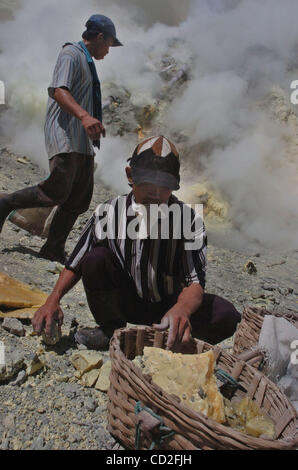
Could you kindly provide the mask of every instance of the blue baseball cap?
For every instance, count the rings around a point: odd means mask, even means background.
[[[117,39],[115,26],[111,19],[103,15],[97,14],[91,16],[88,20],[86,24],[87,31],[92,32],[102,32],[106,33],[114,38],[114,42],[113,47],[119,46],[123,46],[123,44]]]

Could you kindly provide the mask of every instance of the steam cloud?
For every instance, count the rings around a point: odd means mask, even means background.
[[[126,47],[112,49],[103,63],[97,64],[102,83],[112,82],[131,91],[136,104],[153,104],[162,86],[162,81],[152,68],[149,58],[154,62],[159,62],[173,38],[177,39],[177,47],[170,52],[177,59],[191,65],[190,78],[181,96],[176,97],[164,117],[163,127],[168,130],[168,135],[183,134],[191,155],[187,160],[188,171],[184,174],[192,174],[192,179],[183,182],[188,184],[206,180],[230,205],[229,217],[240,231],[242,239],[253,241],[275,248],[294,248],[297,244],[297,153],[288,151],[289,142],[298,141],[298,128],[273,118],[268,109],[260,104],[276,84],[284,89],[287,103],[290,111],[290,82],[298,77],[297,51],[298,47],[297,21],[298,7],[296,0],[197,0],[184,1],[168,0],[159,1],[115,0],[106,1],[53,0],[49,3],[44,0],[25,0],[14,3],[14,20],[2,23],[0,33],[0,78],[5,82],[7,98],[10,108],[1,118],[1,129],[15,151],[29,155],[47,169],[47,161],[43,141],[43,126],[48,86],[59,50],[65,42],[79,40],[86,20],[92,13],[99,12],[111,17],[117,26],[117,35]],[[101,177],[119,192],[128,191],[124,176],[125,162],[137,142],[118,137],[107,137],[97,158],[101,169]],[[7,2],[0,2],[0,6],[7,6]]]

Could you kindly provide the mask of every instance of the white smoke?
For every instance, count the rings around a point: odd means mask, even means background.
[[[274,247],[292,247],[296,244],[297,223],[297,157],[289,158],[284,136],[291,140],[291,131],[275,120],[256,103],[270,93],[272,85],[279,84],[290,98],[290,84],[292,79],[298,79],[298,39],[296,22],[298,7],[296,0],[193,0],[187,1],[165,0],[148,2],[144,0],[88,0],[83,3],[78,0],[26,0],[22,0],[14,10],[14,21],[2,22],[0,33],[0,79],[5,82],[7,99],[11,108],[0,124],[17,152],[29,155],[46,168],[47,160],[43,143],[43,126],[47,96],[47,89],[60,48],[65,42],[80,40],[84,24],[88,17],[97,11],[113,18],[117,28],[117,35],[126,47],[112,49],[104,61],[97,64],[102,83],[112,82],[129,90],[135,103],[145,105],[154,103],[163,83],[152,67],[167,52],[170,39],[177,38],[176,48],[171,47],[171,53],[177,59],[191,65],[190,78],[182,96],[176,98],[164,117],[163,127],[168,128],[168,134],[181,133],[186,136],[185,145],[194,149],[206,147],[206,152],[194,153],[188,163],[195,182],[205,178],[229,203],[231,220],[241,231],[243,237]],[[137,143],[121,138],[106,137],[98,156],[100,177],[123,193],[125,187],[124,170],[126,158]]]
[[[190,143],[194,146],[205,141],[215,144],[215,148],[210,152],[193,159],[194,169],[201,170],[210,183],[230,202],[230,215],[234,223],[251,239],[269,246],[284,247],[297,246],[297,185],[298,154],[288,156],[284,137],[291,138],[280,122],[276,122],[256,105],[256,101],[270,93],[273,84],[279,84],[287,90],[290,98],[290,67],[295,67],[294,58],[298,42],[295,18],[298,12],[298,4],[291,0],[280,3],[272,0],[226,1],[211,1],[192,2],[190,19],[182,25],[190,38],[189,47],[193,52],[192,80],[182,96],[176,99],[166,117],[173,130],[186,129]]]

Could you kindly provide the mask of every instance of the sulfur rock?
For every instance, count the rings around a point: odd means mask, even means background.
[[[33,375],[38,371],[44,367],[44,363],[42,362],[37,354],[31,353],[33,354],[29,354],[25,361],[26,367],[27,365],[26,371],[26,375],[28,376]]]
[[[15,318],[5,318],[2,324],[2,327],[9,332],[15,335],[20,336],[24,336],[25,334],[25,330],[21,322]]]
[[[93,387],[97,380],[100,373],[100,369],[93,369],[89,371],[83,374],[83,375],[81,378],[81,384],[84,386],[89,387]]]
[[[70,361],[80,374],[80,378],[85,373],[93,369],[97,369],[101,367],[103,362],[102,356],[98,352],[94,351],[86,350],[81,350],[83,351],[78,351],[72,354]]]
[[[42,340],[45,344],[49,345],[53,345],[57,344],[60,340],[62,335],[61,330],[61,326],[55,321],[52,323],[50,336],[46,335],[45,331],[42,332]]]
[[[178,396],[181,399],[181,403],[196,411],[200,412],[209,417],[221,423],[225,422],[225,417],[223,397],[219,391],[216,382],[214,374],[214,355],[211,350],[201,354],[184,354],[176,353],[158,348],[145,347],[142,359],[143,373],[151,375],[154,382],[168,393]],[[140,365],[140,361],[134,360],[137,365]]]

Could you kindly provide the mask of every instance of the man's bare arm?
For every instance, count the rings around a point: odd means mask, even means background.
[[[60,275],[58,280],[52,292],[47,299],[44,305],[39,308],[36,312],[32,320],[33,329],[37,334],[41,334],[44,328],[47,336],[51,336],[51,327],[54,320],[57,320],[60,326],[63,322],[63,313],[61,308],[59,304],[63,296],[72,289],[72,287],[81,279],[81,275],[65,268]]]
[[[80,120],[86,132],[90,139],[95,140],[100,139],[101,135],[105,138],[105,129],[101,122],[93,117],[84,109],[77,103],[67,88],[56,88],[54,93],[53,98],[59,105],[63,110],[74,116]]]
[[[169,332],[167,345],[167,349],[171,349],[175,343],[185,343],[189,341],[191,333],[191,328],[190,317],[201,305],[203,298],[204,291],[201,285],[197,283],[194,283],[183,289],[178,298],[176,303],[163,317],[160,324],[153,325],[155,329],[162,331],[169,328]]]

